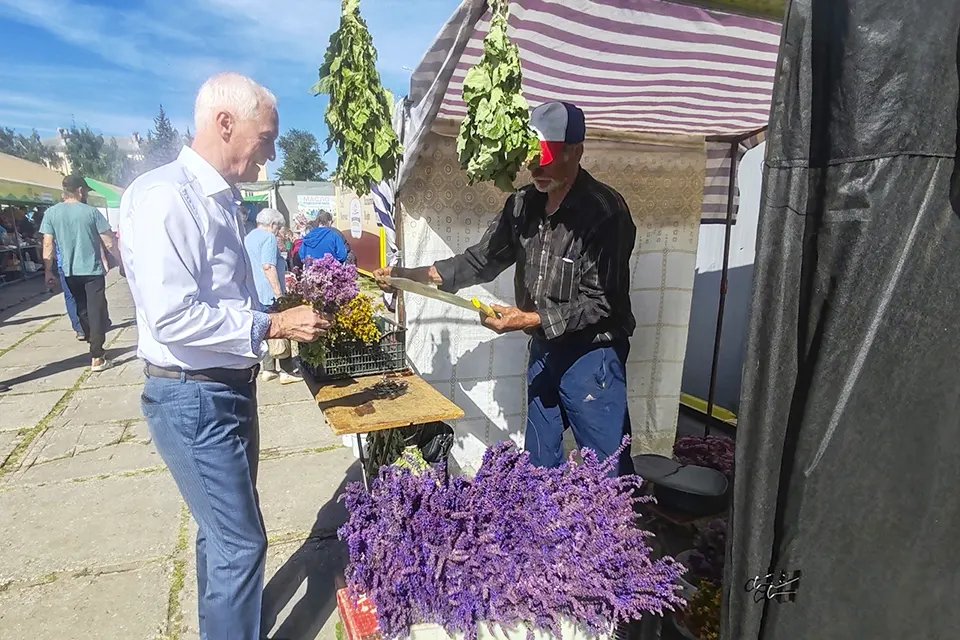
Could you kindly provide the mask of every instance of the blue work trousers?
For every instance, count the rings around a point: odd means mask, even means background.
[[[563,434],[567,428],[571,428],[579,447],[595,450],[601,462],[617,451],[625,435],[630,435],[631,429],[627,400],[626,367],[629,343],[626,339],[609,343],[585,345],[565,345],[534,339],[531,343],[528,371],[528,413],[524,445],[534,465],[545,467],[557,467],[563,463]],[[617,468],[620,476],[635,473],[628,448],[621,456]]]

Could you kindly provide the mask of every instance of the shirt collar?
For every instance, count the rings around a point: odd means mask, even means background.
[[[184,145],[177,159],[192,173],[197,180],[205,196],[210,197],[226,192],[234,193],[235,191],[214,167],[190,147]]]

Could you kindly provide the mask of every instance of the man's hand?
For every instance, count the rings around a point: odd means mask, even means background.
[[[441,285],[443,281],[441,276],[434,266],[411,268],[393,267],[386,267],[378,269],[372,273],[382,291],[393,294],[396,290],[382,280],[387,277],[396,277],[405,278],[417,282],[434,285]]]
[[[499,334],[536,328],[541,325],[540,316],[534,312],[524,312],[515,307],[505,307],[498,305],[491,305],[491,307],[498,317],[490,317],[481,313],[482,324],[488,328]]]
[[[48,289],[54,289],[58,283],[58,279],[56,278],[51,270],[45,270],[45,282]]]
[[[383,279],[387,277],[391,277],[393,272],[393,267],[384,267],[376,270],[372,274],[381,290],[387,293],[392,293],[396,290],[385,283]]]
[[[273,339],[289,339],[304,343],[314,342],[332,326],[333,318],[328,314],[322,314],[309,305],[303,305],[279,313],[271,314],[271,324],[266,338]]]

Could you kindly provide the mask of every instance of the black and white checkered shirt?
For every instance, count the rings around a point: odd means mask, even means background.
[[[515,285],[517,307],[526,312],[536,311],[541,319],[541,327],[532,335],[554,341],[583,343],[604,342],[631,336],[636,326],[629,295],[629,261],[635,243],[636,229],[625,201],[614,189],[598,181],[581,168],[575,183],[557,211],[548,217],[545,210],[547,196],[529,185],[511,196],[480,241],[462,254],[434,264],[443,281],[440,289],[450,292],[493,280],[511,265],[516,264]]]

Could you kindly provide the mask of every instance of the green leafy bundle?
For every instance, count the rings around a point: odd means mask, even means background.
[[[522,166],[539,151],[538,139],[530,128],[529,106],[522,94],[522,74],[518,47],[509,40],[507,34],[509,6],[507,0],[494,0],[490,3],[493,16],[489,32],[484,41],[484,53],[478,64],[468,72],[463,84],[463,95],[468,111],[460,129],[457,146],[461,167],[466,171],[471,184],[491,180],[504,192],[514,191],[513,184]]]
[[[328,128],[327,151],[335,147],[338,155],[336,179],[362,196],[370,192],[371,185],[395,177],[401,154],[401,147],[391,123],[392,106],[376,69],[377,54],[365,22],[359,13],[359,0],[343,0],[340,26],[331,36],[323,65],[319,71],[320,79],[312,91],[316,95],[328,95],[330,99],[325,118]]]

